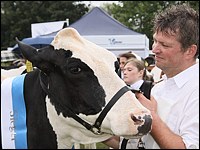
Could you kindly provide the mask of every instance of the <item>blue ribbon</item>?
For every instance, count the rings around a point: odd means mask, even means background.
[[[13,79],[12,88],[12,95],[13,103],[14,119],[15,133],[15,148],[18,149],[27,149],[27,135],[26,118],[26,111],[24,99],[24,82],[25,74],[18,76],[17,77]]]

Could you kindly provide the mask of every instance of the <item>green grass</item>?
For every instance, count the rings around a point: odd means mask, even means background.
[[[99,149],[109,149],[109,147],[103,143],[99,142],[101,143],[97,143],[96,145],[98,150]]]
[[[109,149],[109,147],[103,143],[99,142],[100,143],[96,143],[96,149]],[[80,147],[80,149],[86,149],[83,147],[85,146],[81,144]]]

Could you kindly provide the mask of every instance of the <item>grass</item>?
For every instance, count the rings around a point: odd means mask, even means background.
[[[97,143],[96,145],[98,150],[99,149],[109,149],[109,147],[103,143],[99,142],[101,143]]]
[[[99,142],[100,143],[96,143],[96,149],[109,149],[109,147],[103,143]],[[80,149],[86,149],[83,147],[85,146],[81,144],[80,147]]]

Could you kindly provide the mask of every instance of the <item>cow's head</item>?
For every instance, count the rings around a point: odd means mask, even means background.
[[[24,44],[18,41],[19,46],[25,58],[32,62],[34,66],[38,67],[43,72],[47,75],[49,91],[55,96],[47,100],[47,104],[48,116],[53,127],[57,134],[61,139],[69,135],[80,142],[83,135],[93,136],[91,132],[86,130],[84,127],[72,119],[68,109],[70,109],[81,118],[91,124],[93,124],[98,116],[110,100],[122,87],[126,86],[124,82],[119,78],[115,71],[115,68],[117,60],[116,56],[112,53],[105,49],[96,45],[80,36],[76,30],[72,28],[65,28],[58,33],[52,42],[50,46],[37,50],[34,48]],[[151,119],[150,111],[148,110],[139,103],[134,94],[130,90],[120,97],[110,110],[103,121],[101,129],[105,133],[100,140],[105,140],[113,134],[128,137],[141,136],[148,133],[151,128]],[[73,134],[77,132],[77,136]]]

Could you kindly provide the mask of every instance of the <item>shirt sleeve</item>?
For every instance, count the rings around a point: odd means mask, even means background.
[[[185,144],[187,149],[199,149],[199,95],[197,96],[192,95],[190,98],[191,98],[189,104],[185,107],[184,112],[185,115],[184,116],[180,126],[180,134],[183,139],[183,141]],[[194,98],[195,96],[196,98]]]

